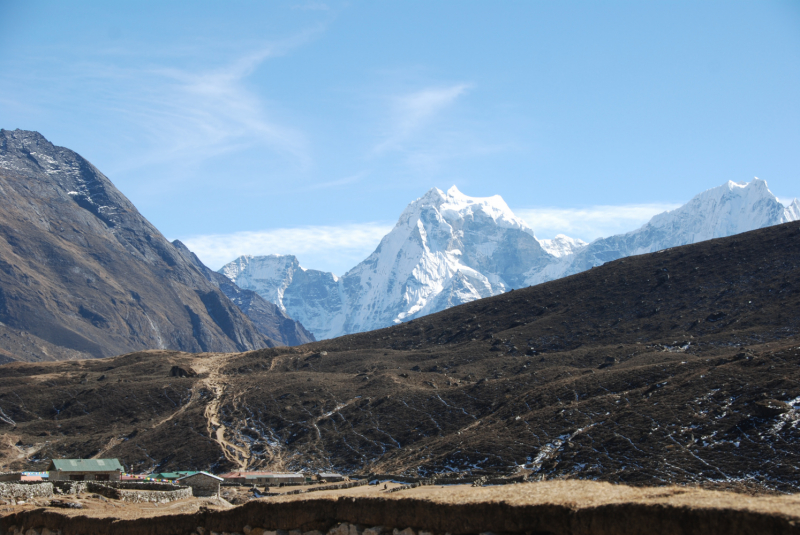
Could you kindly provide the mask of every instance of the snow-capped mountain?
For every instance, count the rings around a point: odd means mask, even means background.
[[[539,239],[540,245],[550,254],[558,258],[564,257],[569,255],[574,254],[587,245],[587,242],[579,239],[571,238],[563,234],[559,234],[551,239]]]
[[[501,197],[475,198],[465,196],[454,186],[446,192],[434,188],[407,207],[396,225],[368,258],[347,273],[341,280],[346,298],[347,314],[343,327],[345,332],[360,332],[425,315],[462,303],[501,293],[524,284],[523,274],[532,266],[545,265],[554,259],[541,246],[528,226],[513,214]]]
[[[455,186],[446,192],[434,188],[407,207],[392,230],[370,256],[340,278],[330,273],[302,268],[294,256],[240,257],[219,270],[240,287],[255,291],[305,326],[319,340],[383,327],[509,290],[560,278],[621,257],[651,252],[800,219],[800,201],[785,208],[770,191],[764,181],[756,179],[748,184],[728,183],[702,193],[680,208],[657,215],[638,230],[588,243],[562,235],[549,240],[537,240],[532,229],[513,214],[501,197],[475,198],[464,195]]]
[[[241,257],[219,270],[243,288],[251,289],[282,307],[292,318],[299,321],[319,339],[379,328],[477,299],[498,294],[525,284],[524,273],[536,266],[544,266],[556,259],[540,245],[529,227],[513,214],[501,197],[475,198],[464,195],[455,186],[446,192],[434,188],[407,207],[396,225],[369,257],[339,279],[332,274],[301,268],[294,256]]]
[[[344,334],[341,329],[344,320],[343,293],[339,278],[332,273],[302,268],[294,255],[270,255],[258,257],[241,256],[218,271],[225,275],[242,288],[254,291],[267,300],[275,304],[293,319],[299,322],[318,339],[328,338]]]
[[[551,265],[534,267],[525,275],[528,286],[577,273],[612,260],[628,256],[649,253],[668,248],[736,234],[756,229],[800,219],[800,202],[796,199],[788,208],[781,204],[768,188],[766,181],[755,178],[752,182],[741,184],[730,181],[718,187],[710,189],[696,196],[686,204],[674,210],[656,215],[645,225],[635,231],[596,240],[572,255],[566,256]]]

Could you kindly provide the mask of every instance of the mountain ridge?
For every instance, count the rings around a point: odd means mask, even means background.
[[[376,329],[517,288],[538,284],[580,272],[615,259],[724,236],[800,219],[800,203],[797,199],[785,208],[769,190],[765,181],[757,179],[744,185],[730,182],[701,193],[680,208],[657,215],[637,230],[586,243],[561,234],[551,240],[539,240],[525,222],[514,215],[500,196],[474,198],[466,196],[454,186],[446,192],[433,188],[405,208],[393,229],[385,236],[372,254],[341,277],[328,273],[302,268],[295,256],[243,256],[225,265],[219,271],[241,286],[254,291],[281,307],[289,316],[299,320],[320,339]]]
[[[209,268],[179,240],[175,240],[171,243],[191,262],[201,271],[208,281],[216,286],[235,304],[244,312],[262,334],[274,340],[279,340],[290,346],[299,345],[316,341],[313,335],[304,328],[302,324],[291,319],[278,306],[262,297],[254,291],[243,289],[239,287],[223,274],[214,271]]]
[[[42,360],[104,357],[140,349],[172,349],[188,351],[242,351],[274,346],[283,342],[265,337],[229,298],[175,248],[95,166],[74,151],[53,145],[37,132],[0,130],[0,191],[5,199],[0,213],[0,334],[4,341],[1,359]]]
[[[500,197],[474,198],[464,195],[455,186],[446,192],[434,188],[407,206],[393,229],[387,234],[369,257],[340,277],[315,270],[303,270],[294,256],[241,257],[218,270],[240,286],[257,292],[268,300],[277,299],[276,303],[304,325],[319,339],[381,327],[430,313],[447,306],[494,295],[524,284],[523,272],[531,266],[550,262],[554,257],[546,252],[525,222],[516,217]]]

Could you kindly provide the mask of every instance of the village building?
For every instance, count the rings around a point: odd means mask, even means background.
[[[327,482],[341,482],[345,480],[345,478],[342,474],[329,472],[321,472],[317,474],[318,480],[323,480]]]
[[[123,473],[121,476],[120,481],[144,481],[148,476],[145,474],[130,474]]]
[[[286,473],[264,472],[230,472],[228,473],[219,475],[228,483],[236,483],[244,485],[264,485],[271,486],[301,484],[311,480],[301,473]]]
[[[149,480],[162,481],[173,481],[179,478],[190,475],[197,474],[199,471],[177,471],[173,472],[169,472],[155,473],[149,475],[145,478]]]
[[[0,473],[0,482],[43,482],[45,477],[47,479],[47,472],[7,472],[5,473]]]
[[[119,481],[123,468],[117,459],[52,459],[48,469],[49,481]]]
[[[199,471],[176,479],[174,483],[191,487],[194,497],[220,497],[220,484],[224,481],[223,478],[213,475],[203,471]]]
[[[22,472],[8,472],[6,473],[0,473],[0,482],[14,482],[21,481],[23,476]]]

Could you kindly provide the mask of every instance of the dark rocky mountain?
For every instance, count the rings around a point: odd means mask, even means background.
[[[37,132],[0,130],[0,328],[0,359],[31,361],[105,357],[145,349],[223,352],[244,351],[285,344],[284,339],[265,336],[229,298],[152,226],[100,171],[75,152],[53,145]]]
[[[268,301],[253,291],[240,288],[227,277],[209,268],[178,239],[171,242],[181,254],[196,266],[206,278],[210,282],[216,286],[235,304],[246,314],[261,333],[273,340],[280,340],[285,345],[294,346],[316,341],[312,333],[308,332],[301,323],[295,321],[288,316],[276,305]]]
[[[580,478],[653,485],[687,483],[744,490],[800,491],[800,223],[789,223],[729,237],[618,260],[576,275],[462,305],[389,328],[288,348],[274,348],[239,354],[196,355],[162,351],[140,352],[108,359],[52,363],[11,363],[0,366],[0,468],[44,467],[50,457],[119,457],[130,470],[265,468],[333,468],[349,472],[485,474],[514,473],[534,478]]]

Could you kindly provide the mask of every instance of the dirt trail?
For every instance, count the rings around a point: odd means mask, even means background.
[[[209,436],[219,444],[225,457],[236,466],[238,470],[246,470],[249,465],[251,455],[249,450],[227,440],[225,436],[227,429],[222,420],[219,409],[225,392],[226,382],[220,373],[221,368],[232,355],[220,354],[211,357],[207,364],[206,372],[208,376],[199,382],[213,393],[213,398],[206,406],[204,414],[206,418]]]
[[[220,408],[227,384],[220,370],[231,358],[232,354],[221,354],[211,353],[204,355],[193,364],[192,368],[199,374],[207,374],[207,377],[202,378],[192,386],[190,400],[168,416],[154,423],[151,428],[155,429],[169,422],[182,414],[202,398],[200,394],[203,390],[211,391],[213,395],[212,399],[205,405],[204,413],[208,435],[211,439],[218,443],[223,453],[228,460],[235,464],[238,470],[245,470],[249,465],[251,457],[249,450],[227,440],[225,435],[228,430],[222,420],[220,413]],[[96,457],[113,447],[116,443],[113,439]]]

